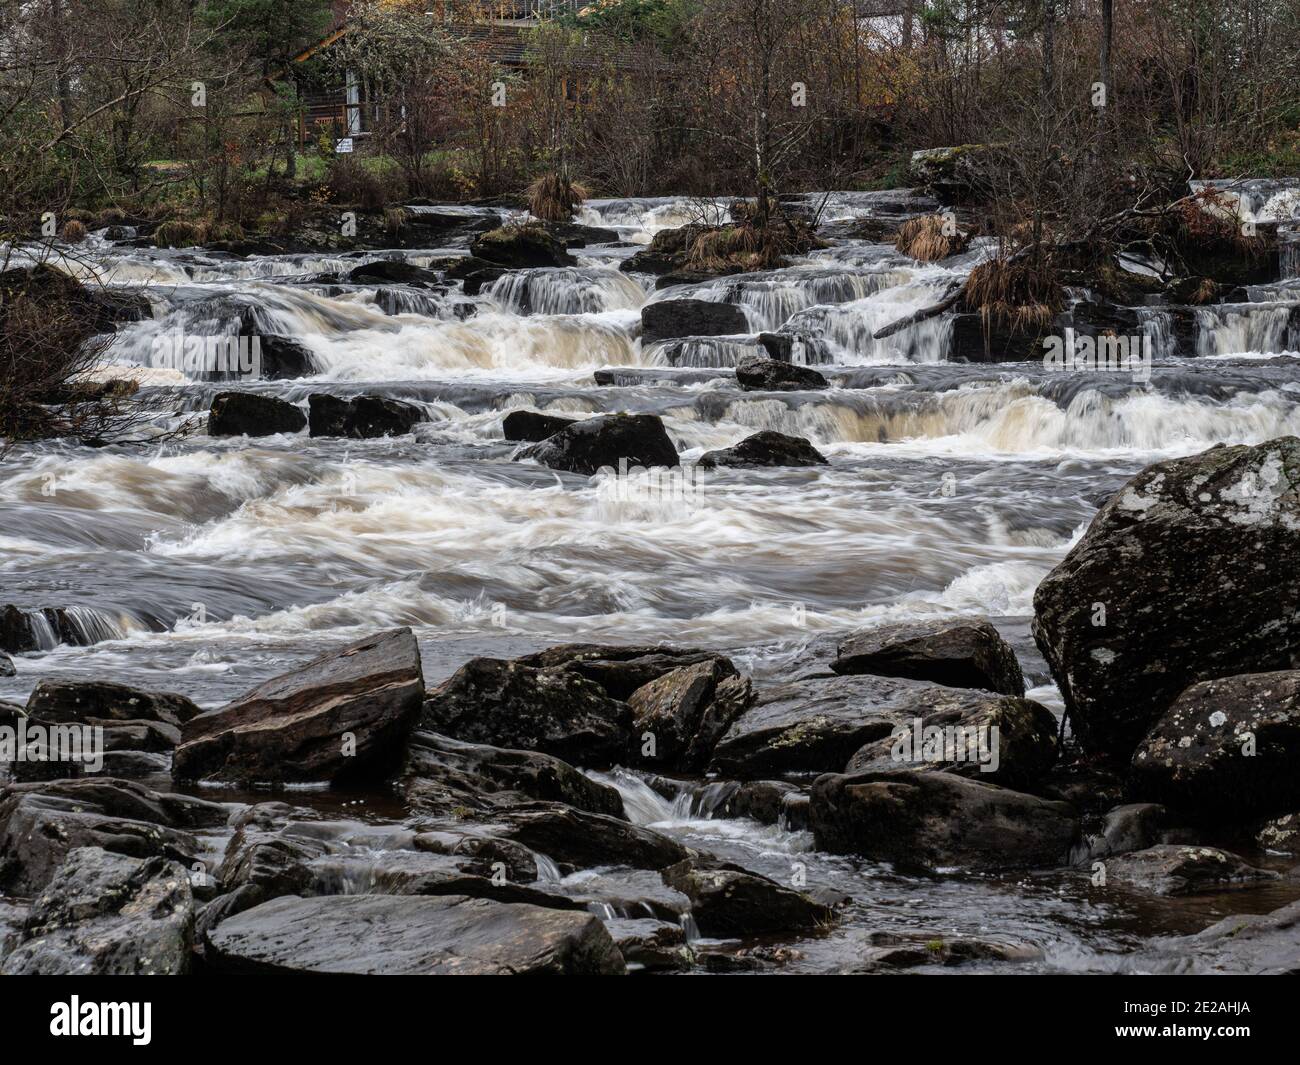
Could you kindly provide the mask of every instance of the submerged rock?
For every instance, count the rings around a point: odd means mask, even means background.
[[[1300,975],[1300,901],[1295,901],[1270,913],[1261,915],[1241,914],[1230,916],[1195,935],[1167,939],[1136,956],[1129,965],[1133,971],[1190,974]]]
[[[1294,565],[1300,540],[1300,438],[1286,437],[1254,446],[1218,446],[1196,456],[1151,465],[1127,483],[1101,511],[1064,561],[1041,582],[1035,595],[1034,635],[1060,688],[1076,735],[1089,752],[1127,760],[1151,726],[1191,683],[1220,677],[1290,668],[1300,637],[1300,568]]]
[[[506,414],[503,420],[503,434],[506,441],[529,442],[537,443],[544,440],[574,423],[574,418],[556,416],[522,410],[515,410]]]
[[[579,674],[561,669],[536,669],[503,660],[477,657],[464,665],[451,678],[430,692],[420,717],[421,727],[470,743],[542,752],[583,766],[600,767],[622,762],[629,753],[632,712],[626,704],[609,697],[600,687]]]
[[[766,467],[802,467],[828,464],[827,459],[806,439],[766,430],[751,435],[732,447],[705,453],[698,462],[701,468],[729,467],[745,468]]]
[[[746,355],[736,362],[736,380],[741,389],[747,391],[794,391],[826,388],[828,383],[823,375],[809,367],[783,362],[757,355]]]
[[[810,816],[817,848],[834,853],[852,853],[907,869],[934,871],[955,868],[978,871],[1061,866],[1078,832],[1079,822],[1071,806],[948,773],[895,770],[847,775],[822,775],[812,786]]]
[[[405,435],[413,431],[415,425],[425,420],[424,411],[417,405],[377,395],[362,395],[346,399],[323,393],[314,393],[308,397],[310,433],[312,437],[330,436],[360,439]]]
[[[670,339],[683,337],[744,335],[751,332],[747,317],[740,305],[699,299],[667,299],[645,304],[641,312],[643,346]]]
[[[405,897],[364,895],[311,898],[287,897],[271,901],[224,920],[205,936],[207,963],[219,972],[281,974],[300,973],[406,975],[569,974],[619,974],[625,971],[624,961],[603,923],[590,914],[519,904],[506,904],[463,896]]]
[[[284,400],[249,392],[223,392],[214,397],[206,426],[211,436],[263,436],[300,432],[307,424],[307,418],[297,406]]]
[[[983,689],[1008,695],[1023,696],[1025,689],[1024,678],[1014,652],[990,622],[979,618],[962,618],[885,626],[853,634],[840,644],[837,658],[830,667],[838,674],[871,674],[929,681],[951,687]]]
[[[30,908],[20,942],[0,967],[2,975],[176,975],[189,971],[193,944],[194,906],[188,869],[178,863],[158,857],[143,860],[112,853],[96,846],[74,849]]]
[[[535,800],[560,802],[588,812],[623,817],[623,801],[617,790],[595,781],[556,757],[535,751],[514,750],[460,741],[431,732],[417,731],[410,739],[403,777],[408,800],[416,809],[444,811],[459,806],[497,807]]]
[[[181,745],[175,751],[174,772],[177,779],[251,783],[340,782],[377,779],[397,767],[403,745],[419,713],[424,690],[419,649],[409,628],[374,635],[340,650],[323,654],[300,668],[273,679],[226,706],[191,719],[184,726]]]
[[[492,816],[481,826],[483,831],[493,836],[521,843],[532,851],[548,856],[566,873],[597,867],[622,865],[640,869],[661,870],[686,858],[689,854],[680,843],[663,834],[618,818],[586,812],[558,803],[537,802],[515,806]]]
[[[679,465],[678,453],[658,416],[647,414],[615,414],[587,418],[563,428],[541,442],[517,453],[516,459],[532,459],[550,468],[592,476],[603,468],[618,470],[622,461],[627,468],[674,467]]]
[[[1115,883],[1146,893],[1161,896],[1191,895],[1244,886],[1261,881],[1277,879],[1278,874],[1251,866],[1238,856],[1217,848],[1200,846],[1158,845],[1106,859],[1104,865],[1107,884]]]
[[[1135,791],[1205,819],[1238,823],[1243,819],[1265,816],[1300,806],[1300,697],[1300,670],[1242,675],[1200,682],[1188,688],[1156,723],[1139,746],[1132,763]]]

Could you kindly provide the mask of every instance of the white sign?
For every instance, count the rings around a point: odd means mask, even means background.
[[[335,150],[336,154],[344,154],[353,152],[353,141],[351,137],[340,139],[336,144]]]

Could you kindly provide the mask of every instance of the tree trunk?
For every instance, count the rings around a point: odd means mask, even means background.
[[[1042,91],[1045,99],[1051,95],[1054,80],[1054,62],[1056,7],[1056,0],[1043,0],[1042,59]]]

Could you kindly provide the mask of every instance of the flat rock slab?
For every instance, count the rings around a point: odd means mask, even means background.
[[[853,634],[840,645],[838,655],[831,668],[838,674],[871,674],[924,680],[952,687],[975,688],[1021,697],[1025,690],[1024,678],[1014,652],[990,622],[981,618],[961,618],[900,625],[889,625]]]
[[[1196,846],[1159,845],[1106,859],[1104,867],[1108,883],[1116,883],[1144,893],[1160,896],[1184,896],[1236,888],[1279,878],[1277,873],[1253,867],[1238,856],[1214,847]]]
[[[457,896],[427,897],[365,895],[315,898],[283,897],[221,921],[206,937],[206,959],[217,971],[237,973],[421,975],[622,974],[626,964],[603,923],[591,914]]]
[[[319,657],[300,668],[269,681],[225,707],[197,716],[186,723],[174,759],[174,776],[182,780],[255,783],[323,782],[337,783],[379,778],[396,768],[405,741],[419,713],[425,691],[419,649],[410,628],[385,632]]]
[[[854,853],[904,869],[992,871],[1008,869],[1062,866],[1078,834],[1079,823],[1072,806],[946,773],[896,770],[884,772],[822,776],[813,785],[810,815],[817,848],[835,853]]]
[[[1300,975],[1300,900],[1267,914],[1231,916],[1195,935],[1165,940],[1152,950],[1145,951],[1131,961],[1128,967],[1129,971],[1191,974]]]

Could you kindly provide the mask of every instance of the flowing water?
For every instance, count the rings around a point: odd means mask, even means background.
[[[0,698],[22,700],[40,678],[103,679],[182,692],[210,708],[320,651],[380,629],[409,624],[419,635],[430,684],[478,653],[506,657],[563,641],[666,641],[724,649],[761,681],[793,668],[817,641],[883,621],[975,612],[993,617],[1020,654],[1035,697],[1056,708],[1060,701],[1027,633],[1035,585],[1063,556],[1107,496],[1145,464],[1224,443],[1256,442],[1300,430],[1300,283],[1290,277],[1250,293],[1252,302],[1200,311],[1194,321],[1196,358],[1167,357],[1168,321],[1151,311],[1144,327],[1160,355],[1148,382],[1120,373],[1052,373],[1038,363],[985,365],[950,362],[951,321],[941,317],[879,342],[872,331],[931,302],[990,250],[982,245],[940,265],[919,265],[885,246],[843,239],[784,270],[663,290],[617,266],[657,231],[697,218],[701,204],[661,199],[589,202],[578,221],[616,229],[623,243],[578,250],[579,266],[512,272],[473,298],[458,291],[344,284],[338,278],[364,259],[399,258],[424,266],[464,249],[238,259],[214,253],[142,250],[95,240],[67,268],[147,295],[154,316],[122,327],[109,357],[125,367],[147,364],[159,337],[240,333],[250,319],[262,335],[288,335],[309,347],[318,371],[312,378],[242,385],[304,404],[308,394],[378,392],[420,404],[429,416],[411,437],[360,441],[285,435],[247,440],[194,435],[94,449],[58,442],[16,448],[0,467],[0,603],[67,609],[84,646],[61,645],[47,624],[39,653],[16,656],[17,676],[0,680]],[[665,800],[632,773],[616,774],[631,818],[786,882],[800,864],[809,885],[854,899],[837,930],[798,942],[787,969],[818,972],[850,965],[871,930],[896,929],[1002,936],[1043,948],[1042,969],[1113,970],[1123,952],[1155,933],[1197,931],[1228,911],[1264,912],[1300,892],[1273,887],[1168,903],[1096,892],[1084,876],[913,879],[865,862],[814,853],[808,834],[714,815],[706,792]],[[512,460],[500,421],[512,409],[578,414],[623,410],[660,414],[686,463],[764,428],[808,437],[831,460],[827,468],[702,473],[689,493],[559,473]],[[753,333],[781,330],[833,383],[826,392],[741,393],[730,369],[754,336],[642,347],[638,314],[645,302],[685,296],[740,303]],[[154,367],[145,378],[171,409],[159,429],[202,418],[216,392],[232,386]],[[823,214],[832,237],[854,218],[899,210],[905,196],[838,193]],[[390,799],[360,797],[370,826],[399,821]],[[338,819],[338,801],[320,798],[319,817]],[[592,373],[613,367],[613,384],[597,385]]]

